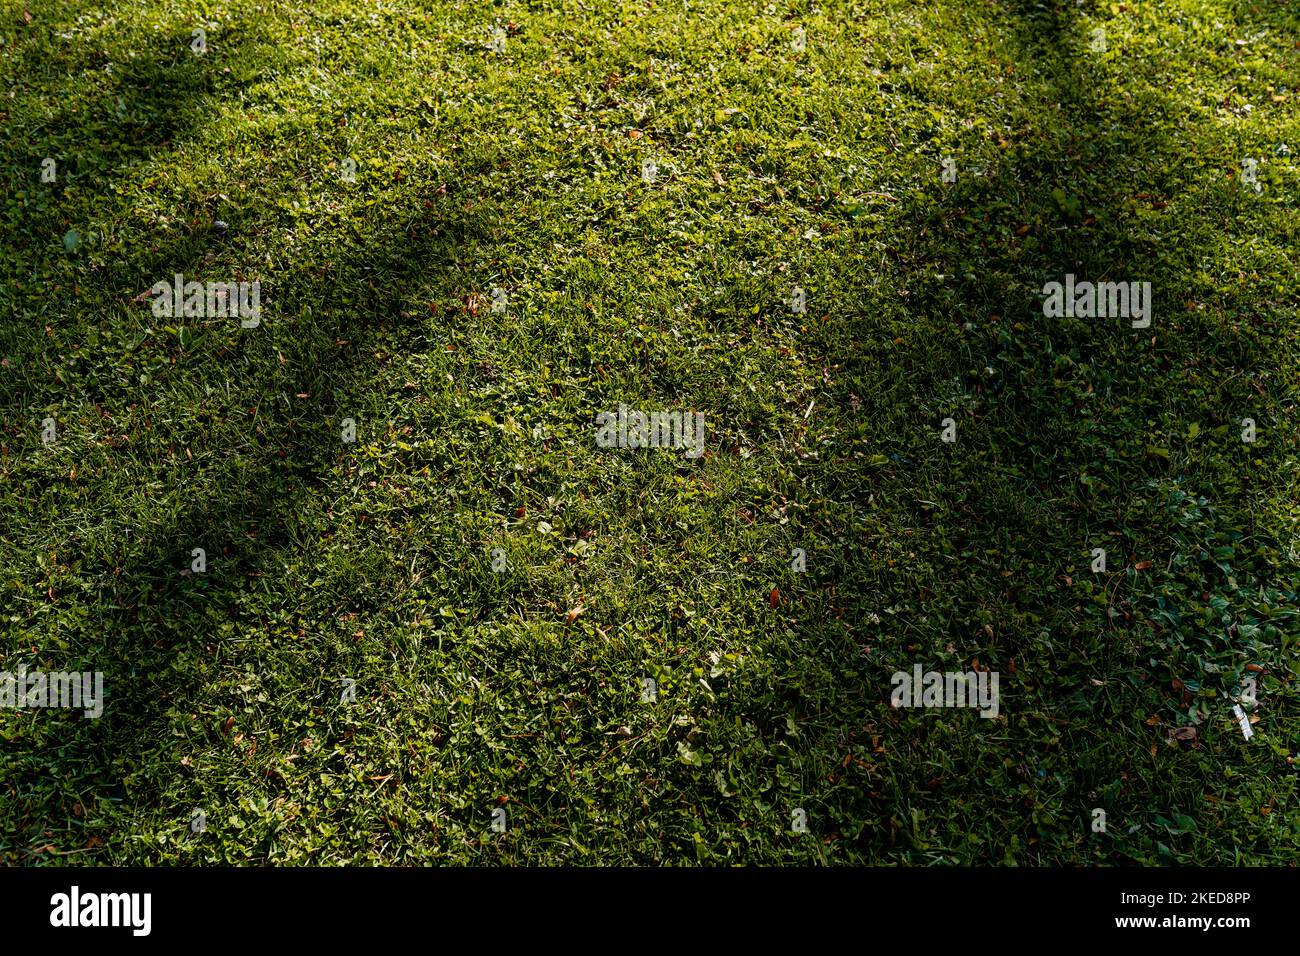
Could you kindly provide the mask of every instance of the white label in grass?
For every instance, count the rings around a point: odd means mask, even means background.
[[[1253,729],[1250,724],[1249,719],[1240,706],[1234,703],[1233,709],[1234,713],[1237,718],[1243,732],[1245,739],[1248,740],[1253,736]]]
[[[1262,191],[1262,187],[1257,180],[1257,169],[1258,161],[1253,158],[1247,157],[1242,159],[1241,164],[1241,182],[1244,189],[1252,190],[1257,194]]]
[[[795,314],[806,314],[806,292],[799,285],[792,288],[789,304],[792,310]]]

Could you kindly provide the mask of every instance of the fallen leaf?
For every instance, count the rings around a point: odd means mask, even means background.
[[[780,593],[779,588],[775,587],[771,590],[769,597],[769,606],[774,609],[778,607],[780,602]]]
[[[585,612],[585,607],[580,604],[567,612],[565,619],[565,624],[571,624],[580,616]]]

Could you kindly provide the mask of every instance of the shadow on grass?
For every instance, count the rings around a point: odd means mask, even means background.
[[[1173,726],[1189,725],[1186,697],[1169,690],[1170,678],[1199,679],[1229,694],[1251,655],[1282,666],[1281,646],[1252,647],[1224,636],[1201,644],[1173,621],[1200,615],[1206,595],[1232,589],[1204,558],[1214,545],[1256,537],[1272,554],[1259,561],[1239,552],[1235,573],[1262,587],[1294,588],[1297,568],[1275,566],[1283,525],[1256,515],[1257,499],[1276,494],[1296,443],[1279,437],[1249,454],[1260,459],[1259,481],[1247,474],[1235,422],[1261,403],[1255,388],[1270,380],[1274,410],[1290,400],[1280,318],[1267,313],[1282,286],[1222,290],[1196,273],[1215,248],[1200,216],[1218,208],[1216,227],[1232,232],[1248,199],[1186,168],[1219,135],[1184,124],[1174,91],[1133,88],[1133,98],[1107,81],[1125,62],[1090,50],[1092,25],[1070,4],[1013,3],[1003,26],[1016,51],[1015,75],[1032,77],[1046,111],[1011,119],[1011,133],[993,132],[1001,158],[978,174],[959,152],[960,176],[943,196],[905,196],[887,215],[892,273],[907,288],[861,302],[862,315],[906,314],[894,343],[879,341],[879,325],[864,331],[839,383],[839,404],[874,425],[868,439],[880,461],[868,470],[840,455],[812,469],[832,501],[854,503],[824,517],[844,534],[791,635],[793,656],[779,686],[754,687],[750,696],[772,708],[759,723],[776,729],[787,711],[820,728],[803,781],[820,798],[808,815],[868,857],[972,863],[1037,862],[1082,862],[1154,861],[1159,839],[1194,858],[1231,863],[1246,846],[1163,832],[1154,817],[1185,814],[1212,826],[1218,812],[1204,794],[1227,791],[1218,776],[1189,769],[1164,739]],[[962,712],[909,714],[889,707],[890,673],[968,670],[976,666],[1000,672],[1002,719],[988,722]],[[1151,329],[1132,329],[1129,318],[1055,319],[1043,317],[1041,287],[1069,273],[1082,281],[1150,281],[1155,302]],[[1216,759],[1237,759],[1240,739],[1223,730],[1225,705],[1218,696],[1202,730]],[[1170,507],[1184,495],[1209,497],[1218,510],[1185,528]],[[1210,449],[1184,447],[1178,437],[1193,423],[1221,437]],[[1091,833],[1093,807],[1111,815],[1110,835],[1104,842]],[[1108,572],[1097,578],[1089,568],[1095,546],[1108,549]],[[940,419],[955,420],[957,443],[940,443]],[[1256,831],[1247,850],[1269,859],[1268,840]]]
[[[823,335],[823,353],[843,359],[837,403],[873,425],[869,467],[854,449],[826,449],[823,465],[799,465],[829,504],[815,521],[828,546],[813,551],[814,584],[790,618],[753,617],[790,656],[734,684],[719,711],[784,740],[792,716],[803,729],[805,761],[792,767],[764,750],[736,772],[792,778],[817,800],[805,804],[821,835],[880,860],[1037,861],[1039,834],[1084,833],[1092,805],[1133,820],[1168,798],[1115,749],[1108,728],[1121,725],[1129,755],[1146,751],[1136,707],[1161,701],[1143,673],[1148,616],[1132,565],[1168,550],[1166,492],[1220,479],[1222,470],[1151,454],[1192,359],[1227,370],[1259,361],[1268,328],[1250,344],[1188,312],[1183,280],[1201,249],[1163,250],[1160,227],[1136,218],[1134,195],[1151,207],[1180,187],[1179,159],[1196,145],[1138,105],[1111,103],[1092,85],[1084,35],[1067,7],[1045,12],[1024,3],[1005,25],[1054,110],[1022,117],[983,175],[963,174],[946,193],[903,197],[882,221],[890,252],[884,289],[854,286],[862,261],[842,263],[848,315],[891,315],[896,335],[886,342],[848,322]],[[129,299],[160,277],[248,272],[256,222],[217,237],[206,224],[178,237],[161,232],[113,266],[110,303],[131,310],[123,326],[142,342],[119,350],[122,369],[69,384],[65,369],[43,364],[40,324],[9,341],[31,371],[5,396],[25,423],[79,386],[84,401],[68,431],[85,442],[83,456],[24,466],[19,475],[41,490],[22,515],[31,527],[52,515],[50,535],[9,559],[27,581],[50,581],[54,597],[32,600],[10,655],[54,670],[72,665],[61,636],[75,624],[83,665],[108,670],[109,708],[102,722],[49,724],[47,736],[24,714],[8,725],[31,735],[7,757],[13,856],[24,862],[49,843],[75,855],[107,817],[101,806],[174,809],[175,834],[184,834],[190,806],[227,807],[218,776],[159,765],[174,737],[239,754],[269,799],[287,789],[266,757],[289,729],[318,734],[329,749],[347,734],[324,714],[342,675],[363,664],[351,616],[383,620],[396,551],[379,542],[350,562],[311,551],[333,533],[324,484],[362,482],[367,461],[337,439],[343,417],[357,416],[366,444],[389,412],[370,393],[390,376],[392,355],[433,349],[425,302],[459,299],[458,263],[491,235],[491,213],[466,208],[475,184],[500,156],[460,161],[455,176],[470,195],[443,194],[427,169],[402,216],[361,222],[346,250],[313,248],[266,276],[263,327],[251,331],[207,323],[187,348]],[[1005,723],[891,711],[888,676],[894,669],[968,669],[974,659],[1001,673]],[[1122,320],[1055,322],[1042,318],[1036,290],[1069,271],[1086,278],[1151,280],[1156,293],[1155,344]],[[666,784],[648,824],[695,813],[700,773],[666,742],[655,759]],[[64,474],[76,469],[138,486],[137,511],[106,520]],[[305,724],[258,735],[257,694],[300,700]],[[54,293],[45,302],[65,313],[60,341],[78,348],[94,324]],[[1107,586],[1084,585],[1090,548],[1100,541],[1112,551]],[[926,823],[947,814],[972,832],[969,846],[945,845]],[[105,154],[116,175],[151,154],[144,146]],[[105,197],[89,204],[84,218],[108,222],[127,213]],[[177,422],[173,408],[209,388],[203,416]],[[88,265],[35,270],[95,288]],[[751,810],[720,797],[712,807],[742,826]],[[117,447],[151,449],[152,465],[135,471]],[[1144,846],[1078,855],[1079,861],[1143,856]],[[645,838],[689,859],[695,847],[648,831]],[[185,577],[192,547],[207,548],[209,571]],[[32,217],[23,231],[59,235],[63,220]],[[938,442],[939,419],[953,416],[959,429],[955,447]],[[1176,793],[1186,811],[1204,781],[1189,776]],[[1250,397],[1244,382],[1221,388],[1226,407]],[[142,374],[157,400],[146,408],[132,400]],[[245,858],[269,858],[272,837],[256,837]],[[40,446],[23,430],[19,454],[38,461]],[[574,352],[590,365],[608,357],[584,343]],[[163,130],[156,146],[185,138],[184,124]],[[591,674],[564,677],[594,699]],[[350,766],[332,756],[318,769],[345,775]],[[482,609],[486,594],[472,591],[456,603]],[[231,98],[204,101],[212,115],[234,105]],[[550,802],[568,798],[558,769]],[[108,825],[123,831],[130,812],[115,811]],[[1144,152],[1140,170],[1128,167],[1136,143]],[[392,407],[422,397],[391,392]],[[263,586],[274,575],[288,595]]]
[[[5,562],[27,582],[48,580],[48,596],[18,582],[2,668],[103,670],[108,701],[101,720],[23,713],[6,715],[4,850],[13,863],[93,859],[106,828],[129,844],[121,826],[135,814],[103,811],[117,806],[166,808],[176,801],[177,768],[157,764],[175,735],[235,744],[221,714],[243,713],[231,673],[260,673],[291,697],[338,696],[337,680],[324,675],[350,672],[360,652],[345,640],[320,640],[310,665],[278,674],[244,652],[252,635],[303,636],[302,621],[383,608],[389,597],[353,579],[356,567],[339,569],[333,592],[267,600],[261,578],[285,571],[286,556],[329,524],[315,498],[324,480],[357,467],[357,449],[382,436],[384,414],[365,393],[392,352],[427,347],[428,302],[463,302],[458,264],[492,229],[491,209],[424,169],[407,170],[411,207],[377,222],[365,213],[360,186],[351,197],[357,241],[344,248],[316,249],[270,275],[247,258],[258,223],[221,235],[197,208],[186,228],[135,238],[110,260],[93,241],[74,259],[56,244],[69,223],[131,221],[129,194],[164,174],[196,129],[238,106],[238,88],[213,96],[189,64],[168,69],[139,60],[116,76],[117,82],[91,97],[73,97],[71,79],[47,133],[69,157],[58,187],[73,186],[72,199],[40,194],[5,225],[20,237],[22,310],[0,332],[0,349],[8,358],[3,399],[11,414],[9,461],[14,522],[46,530],[38,540],[10,541]],[[235,319],[159,319],[135,293],[177,273],[200,279],[262,279],[262,325],[242,330]],[[102,144],[80,142],[70,132],[89,115],[106,115]],[[45,449],[31,425],[56,409],[62,441]],[[459,161],[456,180],[473,185],[496,157],[482,156]],[[360,417],[358,445],[343,444],[342,419]],[[207,551],[207,572],[189,573],[193,548]],[[84,492],[88,480],[119,498],[95,501]],[[300,574],[306,577],[319,557],[304,546]],[[177,834],[189,824],[189,806],[175,805]],[[330,606],[323,614],[303,612],[311,599]],[[224,61],[237,64],[240,49],[228,41]],[[175,335],[186,324],[192,334],[187,347]]]

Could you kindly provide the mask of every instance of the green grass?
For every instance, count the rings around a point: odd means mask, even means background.
[[[28,2],[0,14],[0,669],[103,670],[109,699],[99,721],[55,710],[0,710],[0,864],[469,863],[1292,864],[1300,847],[1296,766],[1300,632],[1300,312],[1300,12],[1283,0],[800,2],[267,3]],[[260,280],[263,322],[155,318],[141,293],[178,271],[195,280]],[[705,412],[708,454],[597,448],[593,418],[618,406]],[[1001,715],[890,707],[893,671],[969,669],[1000,672]],[[1039,289],[1064,277],[1152,282],[1154,320],[1044,318]],[[1249,664],[1258,681],[1255,736],[1247,742],[1231,711]],[[1242,158],[1258,159],[1259,194],[1242,188]],[[207,573],[186,575],[192,548],[207,550]],[[805,315],[787,305],[794,284],[808,291]],[[42,158],[57,160],[57,183],[40,182]],[[193,28],[207,30],[207,54],[190,52]],[[1094,547],[1108,550],[1107,572],[1089,571]],[[343,678],[357,680],[356,703],[339,702]]]

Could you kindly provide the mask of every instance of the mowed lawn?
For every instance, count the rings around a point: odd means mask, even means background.
[[[98,720],[62,709],[0,709],[0,864],[1292,864],[1300,850],[1300,551],[1300,9],[1285,0],[722,2],[320,0],[309,3],[16,0],[0,10],[0,670],[102,671],[106,697]],[[891,674],[921,671],[998,673],[999,714],[891,706]],[[597,416],[620,409],[704,414],[705,453],[598,445]],[[190,282],[260,282],[261,320],[154,315],[150,288],[180,273]],[[1045,285],[1067,278],[1152,284],[1150,326],[1122,317],[1045,316]]]

